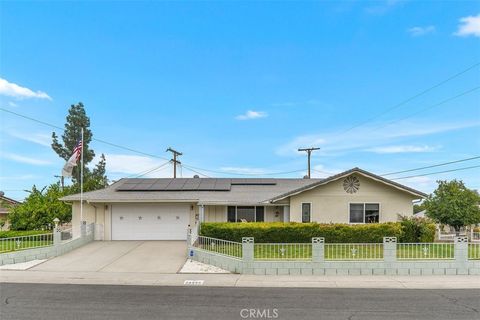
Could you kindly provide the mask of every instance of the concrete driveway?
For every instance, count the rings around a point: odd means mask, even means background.
[[[31,269],[35,271],[62,271],[107,272],[111,273],[120,272],[169,273],[176,273],[182,267],[186,260],[186,253],[187,247],[185,241],[95,241],[63,255],[47,261]]]

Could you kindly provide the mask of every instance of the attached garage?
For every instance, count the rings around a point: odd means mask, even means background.
[[[133,203],[129,204],[113,204],[111,209],[112,211],[112,240],[185,240],[189,223],[190,205],[186,204],[150,204]]]

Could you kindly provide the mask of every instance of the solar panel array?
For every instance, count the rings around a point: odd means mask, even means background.
[[[229,191],[232,185],[275,185],[276,183],[275,179],[236,179],[214,178],[157,178],[134,178],[132,179],[126,179],[120,186],[115,189],[118,191]]]

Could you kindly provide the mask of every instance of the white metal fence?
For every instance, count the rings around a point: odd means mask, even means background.
[[[254,243],[254,259],[259,260],[307,260],[311,259],[312,255],[312,243]]]
[[[480,241],[480,232],[471,232],[471,241]]]
[[[224,240],[207,237],[202,236],[198,236],[193,243],[193,247],[203,250],[213,252],[224,255],[240,258],[242,257],[242,244],[240,243]]]
[[[423,260],[428,259],[454,259],[454,244],[450,243],[398,243],[397,246],[397,258],[399,259],[412,260],[419,259]]]
[[[47,233],[43,234],[40,234],[24,236],[5,238],[0,239],[0,252],[7,252],[34,248],[41,247],[49,246],[53,245],[53,233]]]
[[[468,259],[476,260],[480,260],[480,243],[469,243],[468,252]]]
[[[331,244],[325,244],[325,250],[324,254],[325,256],[325,260],[379,260],[383,259],[383,244],[379,243],[335,243]]]

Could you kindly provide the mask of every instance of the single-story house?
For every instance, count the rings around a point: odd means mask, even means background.
[[[97,225],[97,239],[110,240],[176,240],[185,239],[188,227],[197,228],[201,222],[245,222],[243,221],[346,223],[358,224],[397,221],[398,215],[413,216],[413,201],[424,198],[426,194],[358,168],[353,169],[322,179],[227,178],[126,178],[118,181],[104,189],[84,193],[83,220]],[[80,206],[80,193],[60,198],[73,206],[72,222],[74,235],[78,233],[81,219]]]
[[[0,191],[0,221],[6,222],[5,223],[2,228],[1,224],[0,226],[0,230],[8,230],[9,228],[9,223],[7,219],[8,214],[12,207],[16,206],[16,205],[20,204],[20,202],[8,197],[6,197],[3,191]]]

